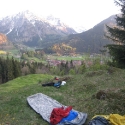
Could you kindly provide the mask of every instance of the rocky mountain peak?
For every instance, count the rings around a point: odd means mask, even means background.
[[[62,22],[61,22],[60,18],[56,18],[52,15],[50,15],[46,17],[46,20],[51,24],[56,26],[60,26],[61,25],[66,26],[66,24],[65,24]]]
[[[61,20],[52,16],[50,16],[47,18],[46,19],[38,16],[27,10],[25,11],[24,11],[12,16],[8,16],[0,20],[0,32],[7,35],[8,39],[13,42],[27,42],[30,46],[30,43],[34,44],[34,45],[39,41],[50,38],[50,37],[54,38],[54,39],[58,37],[58,38],[64,36],[71,34],[75,34],[76,33],[74,29],[71,28],[66,25],[65,25],[60,21]],[[51,22],[53,21],[54,23]]]

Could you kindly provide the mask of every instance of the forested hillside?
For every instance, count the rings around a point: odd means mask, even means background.
[[[104,37],[105,31],[106,33],[106,28],[105,26],[106,24],[112,26],[116,25],[115,24],[115,17],[114,15],[110,17],[109,18],[104,20],[95,26],[91,29],[82,33],[78,34],[74,34],[70,35],[63,40],[61,40],[72,47],[76,48],[76,52],[84,52],[88,53],[86,52],[93,53],[100,53],[100,50],[105,49],[102,47],[108,44],[113,42],[111,42],[111,41]]]

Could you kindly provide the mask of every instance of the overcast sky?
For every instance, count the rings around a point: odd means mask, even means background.
[[[30,10],[31,12],[36,13],[39,15],[43,15],[43,16],[51,14],[59,18],[66,23],[71,26],[82,26],[86,28],[87,29],[91,28],[103,20],[114,14],[116,14],[120,12],[118,7],[115,5],[114,0],[3,0],[1,1],[0,2],[0,18],[3,17],[10,15],[15,14],[22,11],[26,10]]]

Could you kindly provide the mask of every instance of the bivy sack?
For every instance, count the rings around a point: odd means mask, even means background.
[[[65,110],[67,110],[68,106],[66,106],[62,104],[57,101],[46,95],[41,93],[37,93],[37,94],[32,95],[28,97],[27,96],[27,101],[28,103],[33,109],[34,110],[39,114],[43,117],[42,118],[50,124],[50,118],[52,117],[51,115],[53,111],[56,108],[60,108],[58,109],[63,108]],[[72,107],[70,111],[69,109],[69,115],[66,117],[62,119],[59,119],[62,121],[56,124],[57,125],[83,125],[85,122],[87,118],[87,113],[81,112],[78,111],[73,109]]]

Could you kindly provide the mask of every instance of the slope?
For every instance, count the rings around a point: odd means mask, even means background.
[[[59,20],[58,23],[59,24],[54,25],[50,23],[42,17],[40,17],[27,10],[19,13],[12,16],[8,16],[0,20],[0,32],[7,35],[9,41],[16,43],[21,43],[29,46],[36,47],[34,46],[39,46],[43,47],[47,44],[53,43],[53,42],[61,39],[61,37],[66,36],[70,34],[76,33],[74,29],[69,27],[63,23],[62,24]]]
[[[91,29],[82,33],[78,34],[74,34],[70,35],[62,41],[76,49],[77,52],[84,52],[95,53],[99,53],[101,49],[105,49],[102,47],[105,46],[107,44],[111,43],[111,41],[110,41],[104,37],[104,33],[106,32],[106,28],[105,26],[106,24],[112,26],[116,25],[115,24],[114,16],[115,17],[114,15],[104,20],[95,26]]]
[[[87,123],[94,115],[100,115],[105,114],[107,115],[111,113],[118,113],[123,116],[125,110],[124,103],[125,99],[124,98],[125,86],[124,88],[125,75],[125,71],[120,69],[116,69],[114,68],[112,73],[108,74],[107,70],[99,71],[91,71],[84,73],[86,74],[79,75],[71,76],[70,75],[71,79],[67,81],[66,85],[59,87],[61,88],[47,87],[43,87],[40,85],[46,82],[47,82],[54,77],[54,76],[38,74],[33,74],[26,76],[20,77],[9,82],[4,84],[0,85],[0,124],[19,125],[37,125],[35,124],[42,125],[48,125],[48,123],[42,119],[40,115],[38,114],[32,109],[30,107],[27,103],[26,99],[27,97],[36,93],[42,93],[47,95],[55,99],[61,103],[65,105],[70,106],[70,105],[75,109],[79,111],[88,113],[88,119]],[[97,93],[101,91],[99,90],[103,91],[103,94],[106,94],[105,99],[101,99],[101,93],[100,95],[100,99],[97,99]]]

